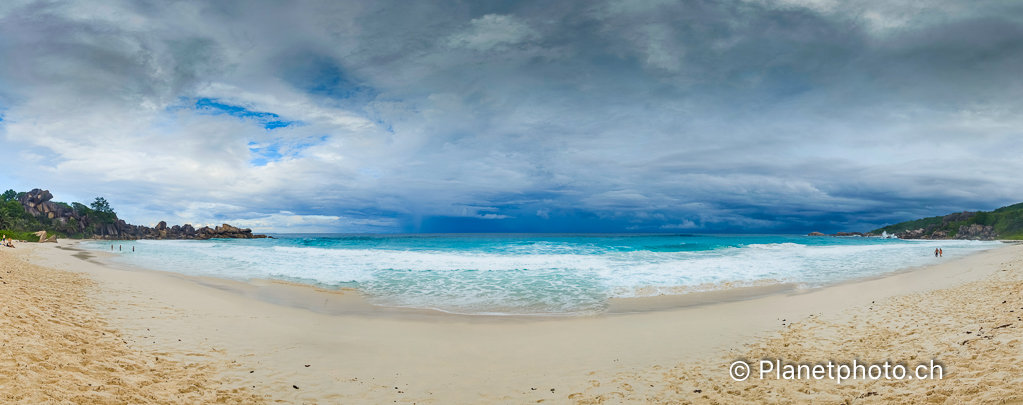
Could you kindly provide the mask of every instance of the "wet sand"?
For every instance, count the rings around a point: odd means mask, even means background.
[[[210,377],[232,389],[243,388],[259,396],[288,403],[537,403],[593,403],[597,400],[639,403],[748,403],[848,399],[843,387],[803,388],[731,381],[727,373],[728,359],[762,354],[792,359],[815,355],[837,358],[862,346],[867,358],[879,348],[922,356],[950,356],[940,344],[944,336],[915,332],[927,345],[893,339],[876,329],[882,319],[894,328],[911,329],[902,301],[920,295],[979,301],[996,278],[1020,274],[1002,270],[1006,263],[1020,263],[1021,246],[1007,246],[938,265],[884,277],[813,290],[793,290],[790,286],[752,287],[735,291],[615,301],[609,314],[584,317],[523,317],[457,316],[438,312],[381,308],[366,304],[356,292],[321,290],[267,281],[247,283],[195,278],[104,265],[99,253],[75,251],[71,243],[32,245],[16,254],[18,259],[79,274],[95,282],[86,299],[113,328],[137,341],[137,350],[201,358],[201,363],[217,371]],[[913,318],[914,324],[964,325],[966,313],[951,311]],[[925,384],[901,382],[904,398],[927,399]],[[982,367],[975,377],[986,384],[1005,377],[995,373],[989,382]],[[887,307],[889,314],[868,322],[864,314],[875,314]],[[883,396],[871,394],[856,401],[872,401]],[[948,292],[985,285],[978,291]],[[999,333],[1018,333],[1014,327],[1005,327]],[[813,349],[800,355],[797,348]]]

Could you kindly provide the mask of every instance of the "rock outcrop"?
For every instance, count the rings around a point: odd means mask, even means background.
[[[809,236],[821,236],[844,237],[875,237],[879,236],[872,233],[850,232],[838,232],[834,234],[830,234],[830,235],[819,232],[812,232],[806,235]]]
[[[50,219],[67,218],[74,217],[74,210],[63,205],[59,205],[49,200],[53,198],[51,193],[46,190],[35,189],[19,197],[17,202],[21,203],[26,212],[36,217],[46,217]]]
[[[832,236],[844,237],[857,236],[862,237],[869,236],[873,236],[875,235],[869,233],[853,232],[838,232],[834,234],[829,235]]]
[[[169,226],[161,220],[155,227],[129,224],[113,215],[113,223],[96,223],[94,218],[84,214],[66,204],[52,202],[53,195],[47,190],[34,189],[21,195],[17,199],[27,213],[38,218],[43,217],[48,219],[60,230],[69,234],[82,233],[96,238],[117,240],[160,239],[195,239],[200,240],[220,238],[239,238],[243,239],[264,238],[269,236],[252,233],[251,229],[242,229],[226,224],[214,228],[204,227],[197,229],[190,224]],[[56,241],[55,235],[49,239],[43,234],[39,241]]]
[[[242,229],[226,224],[214,228],[206,227],[195,229],[190,223],[182,226],[175,225],[171,227],[167,226],[166,222],[162,221],[155,227],[126,224],[123,220],[119,220],[114,224],[108,224],[103,227],[102,234],[97,236],[103,239],[128,240],[148,239],[185,240],[201,240],[222,238],[243,239],[251,239],[268,238],[268,235],[255,234],[248,228]]]
[[[979,211],[973,212],[967,211],[952,213],[948,215],[915,219],[881,227],[872,231],[909,239],[960,239],[995,240],[1023,240],[1023,203],[1017,203],[998,208],[990,211]]]
[[[53,235],[48,238],[47,236],[47,232],[45,231],[40,231],[34,233],[39,239],[39,243],[57,243],[57,239],[56,235]]]
[[[916,230],[909,230],[897,233],[896,232],[896,237],[900,239],[930,239],[925,233],[925,229],[921,228]]]
[[[977,224],[972,224],[968,226],[961,224],[955,236],[955,239],[991,240],[996,239],[997,235],[992,226],[988,226]]]
[[[935,224],[930,225],[925,228],[919,228],[915,230],[909,230],[897,233],[896,236],[901,239],[947,239],[970,240],[995,240],[999,236],[992,226],[979,224],[959,225],[958,228],[954,228],[954,223],[959,222],[966,221],[975,216],[976,212],[961,212],[947,215],[943,217],[941,225]]]

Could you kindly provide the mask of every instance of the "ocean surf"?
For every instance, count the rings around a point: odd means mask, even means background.
[[[849,237],[814,237],[787,235],[599,234],[278,234],[275,239],[220,239],[201,241],[156,240],[83,242],[83,247],[117,253],[111,260],[142,268],[235,280],[274,279],[329,288],[356,288],[374,305],[430,309],[460,314],[517,315],[577,315],[598,314],[607,311],[609,299],[679,294],[739,287],[790,284],[812,288],[938,263],[1001,245],[997,242],[943,240],[927,241]],[[945,256],[936,259],[932,251],[942,247]]]

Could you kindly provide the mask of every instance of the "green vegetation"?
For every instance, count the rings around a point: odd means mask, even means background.
[[[34,229],[39,227],[39,221],[31,215],[25,212],[21,204],[13,200],[0,203],[0,229],[6,229],[24,231],[37,231],[43,229]]]
[[[105,199],[101,197],[97,197],[94,202],[90,204],[93,210],[99,213],[112,214],[116,214]],[[58,204],[63,204],[62,202]]]
[[[934,217],[931,217],[908,221],[888,226],[871,231],[871,233],[880,234],[883,232],[887,232],[888,234],[892,234],[909,230],[914,230],[923,228],[925,229],[930,226],[935,225],[941,225],[944,217],[938,216]]]
[[[951,214],[943,217],[930,217],[896,224],[877,229],[871,232],[877,234],[884,232],[891,234],[910,230],[925,229],[929,233],[935,231],[947,231],[950,237],[954,237],[961,226],[969,226],[975,224],[993,227],[999,239],[1023,240],[1023,202],[997,209],[991,212],[981,211],[964,215],[960,213]]]
[[[997,209],[992,212],[998,213],[1001,212],[1016,211],[1023,210],[1023,203],[1019,203]]]
[[[35,217],[26,211],[18,199],[27,193],[8,190],[0,195],[0,230],[8,230],[9,233],[30,235],[22,238],[15,237],[15,239],[26,240],[39,239],[30,233],[46,230],[48,234],[55,234],[60,238],[87,238],[97,233],[101,226],[116,223],[117,219],[116,213],[104,198],[99,197],[89,206],[75,202],[71,204],[53,201],[55,205],[74,211],[79,218],[70,218],[65,221],[51,219],[46,216]]]
[[[39,242],[39,237],[30,232],[19,232],[4,230],[0,230],[0,236],[4,236],[12,239],[16,241]],[[57,237],[60,238],[60,236]]]
[[[99,224],[114,224],[117,220],[116,212],[112,209],[105,199],[101,197],[97,197],[95,201],[91,204],[91,209],[82,204],[76,203],[73,208],[81,215],[89,218],[93,220],[92,223]]]

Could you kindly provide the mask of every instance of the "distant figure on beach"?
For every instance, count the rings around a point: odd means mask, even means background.
[[[114,245],[111,245],[111,251],[113,251]]]
[[[943,249],[940,248],[938,249],[939,257],[943,257]]]
[[[935,257],[939,257],[939,252],[940,252],[938,248],[936,248],[934,252]]]
[[[136,247],[132,246],[132,252],[135,252],[135,248]]]

